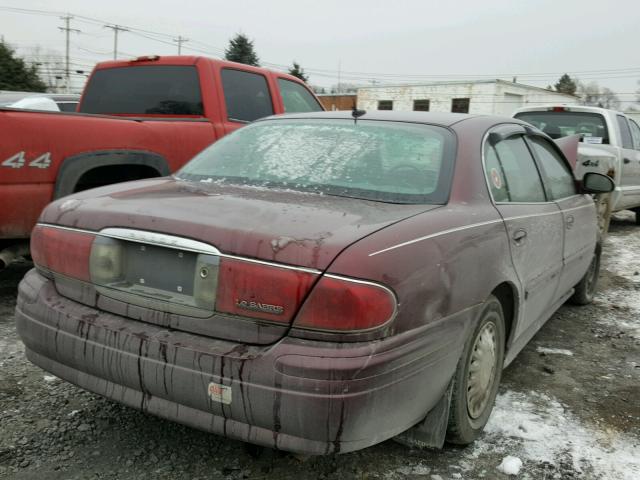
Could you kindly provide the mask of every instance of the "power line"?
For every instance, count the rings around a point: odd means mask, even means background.
[[[182,44],[189,41],[190,40],[181,36],[177,36],[179,37],[173,39],[173,41],[177,43],[178,47],[178,55],[181,55]]]
[[[128,29],[123,27],[116,24],[111,24],[113,25],[104,25],[104,28],[108,28],[113,30],[114,34],[114,42],[113,59],[115,60],[117,59],[118,51],[118,36],[119,32],[124,32],[129,31]]]
[[[73,16],[68,14],[66,16],[60,17],[65,23],[65,27],[58,27],[60,30],[65,32],[66,38],[66,52],[65,56],[66,62],[65,73],[66,83],[65,88],[68,94],[70,87],[70,60],[69,56],[70,44],[70,32],[80,33],[80,30],[76,29],[70,28],[70,22]]]
[[[345,80],[386,83],[390,81],[403,83],[425,81],[429,79],[473,79],[510,78],[514,76],[531,81],[546,82],[556,80],[558,75],[565,73],[587,80],[596,80],[637,78],[640,74],[640,67],[575,71],[571,72],[533,72],[525,73],[513,72],[493,74],[470,74],[466,73],[424,74],[350,71],[305,67],[306,71],[318,77],[340,79],[340,83]],[[181,55],[182,45],[187,40],[181,36],[176,36],[162,32],[158,32],[125,25],[113,25],[146,39],[167,45],[178,43],[178,51]],[[223,49],[195,40],[189,40],[192,46],[183,46],[187,50],[221,57],[225,54]],[[18,13],[46,16],[59,16],[61,12],[34,9],[0,6],[0,10]],[[98,25],[104,25],[107,21],[81,15],[74,15],[75,21]],[[288,70],[288,65],[269,62],[262,62],[267,67],[284,71]],[[117,38],[117,29],[113,33]],[[113,43],[117,43],[116,37]]]

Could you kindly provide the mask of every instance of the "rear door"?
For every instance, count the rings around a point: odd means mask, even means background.
[[[632,207],[640,205],[640,145],[635,142],[631,126],[626,117],[617,113],[616,118],[620,133],[621,141],[622,163],[622,172],[620,182],[623,195],[617,206],[619,208]],[[636,131],[636,136],[640,133]],[[636,124],[633,125],[637,128]]]
[[[223,121],[225,133],[229,133],[255,120],[272,115],[276,112],[276,106],[267,76],[259,73],[233,68],[224,67],[220,71],[222,90],[224,100]]]
[[[513,263],[521,283],[524,311],[515,333],[518,336],[545,316],[557,299],[557,289],[562,269],[564,230],[562,214],[557,204],[547,198],[537,166],[525,141],[522,126],[501,127],[512,130],[501,134],[499,129],[493,140],[491,134],[485,146],[485,171],[495,206],[503,218],[510,241],[510,247]]]
[[[558,288],[559,297],[570,291],[582,278],[588,267],[593,255],[597,238],[597,229],[596,211],[593,199],[587,195],[579,194],[576,188],[575,181],[568,163],[546,138],[539,136],[529,136],[527,141],[539,164],[544,180],[547,196],[555,202],[562,212],[564,231],[563,261],[564,265]]]

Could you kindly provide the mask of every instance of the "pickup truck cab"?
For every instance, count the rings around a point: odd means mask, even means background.
[[[76,113],[34,111],[0,108],[0,130],[3,134],[0,152],[0,269],[17,255],[26,253],[28,237],[42,209],[51,201],[78,191],[118,182],[169,175],[214,141],[256,119],[280,113],[322,111],[323,107],[306,85],[295,77],[283,73],[231,62],[196,56],[147,56],[125,61],[111,61],[98,64],[89,78]]]
[[[636,122],[624,114],[613,110],[587,106],[541,106],[520,108],[514,113],[514,117],[532,124],[555,139],[575,135],[580,135],[577,163],[573,172],[578,180],[590,171],[609,175],[615,181],[616,187],[612,193],[602,196],[599,200],[599,213],[605,233],[608,228],[610,213],[626,209],[635,211],[636,223],[640,225],[640,128]]]

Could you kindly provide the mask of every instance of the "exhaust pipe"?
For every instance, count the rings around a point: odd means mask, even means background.
[[[29,255],[29,242],[22,243],[16,244],[6,248],[0,252],[0,271],[7,267],[15,260],[20,257]]]

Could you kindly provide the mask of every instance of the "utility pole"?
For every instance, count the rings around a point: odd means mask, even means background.
[[[105,28],[109,28],[113,30],[114,32],[114,50],[113,59],[115,60],[117,59],[118,49],[118,33],[122,31],[123,32],[128,31],[129,30],[125,28],[115,24],[111,25],[104,25]]]
[[[182,44],[187,42],[190,40],[181,36],[180,36],[177,37],[172,40],[178,44],[178,55],[181,55]]]
[[[340,94],[341,92],[341,58],[338,62],[338,81],[337,88],[338,92],[336,93]]]
[[[74,17],[68,14],[65,16],[60,18],[65,21],[65,27],[58,27],[60,30],[65,32],[66,36],[65,75],[65,80],[66,82],[65,89],[68,94],[70,90],[70,57],[69,59],[70,51],[70,32],[80,33],[81,31],[77,29],[70,28],[70,21]]]

